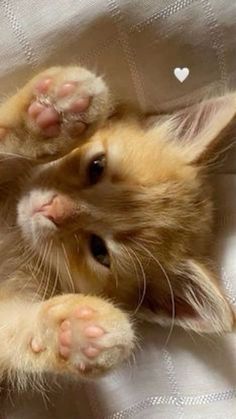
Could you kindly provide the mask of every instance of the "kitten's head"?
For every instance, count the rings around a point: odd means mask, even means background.
[[[150,319],[169,324],[175,317],[175,323],[197,331],[222,331],[231,329],[233,320],[232,312],[217,284],[213,274],[205,262],[211,236],[212,218],[212,206],[203,168],[212,147],[217,143],[221,133],[230,123],[234,114],[233,97],[229,96],[223,99],[209,101],[197,107],[186,109],[171,116],[161,117],[153,127],[144,128],[132,118],[121,121],[112,121],[94,135],[89,142],[57,161],[37,168],[27,191],[18,204],[18,221],[25,239],[39,251],[46,245],[48,263],[60,266],[61,274],[66,277],[68,269],[76,290],[80,292],[103,294],[123,302]]]

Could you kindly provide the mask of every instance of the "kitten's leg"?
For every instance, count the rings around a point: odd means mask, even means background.
[[[107,87],[103,80],[87,70],[80,67],[52,67],[36,76],[12,97],[0,106],[0,152],[13,152],[39,159],[54,159],[66,153],[86,139],[109,115],[111,111],[111,98]]]
[[[44,302],[34,303],[28,303],[20,299],[12,298],[8,300],[2,300],[0,306],[0,374],[16,378],[23,384],[27,378],[27,374],[41,375],[46,372],[57,374],[62,373],[70,373],[76,376],[94,376],[114,367],[129,355],[134,346],[134,335],[132,327],[127,315],[113,305],[97,297],[68,294],[52,298]]]

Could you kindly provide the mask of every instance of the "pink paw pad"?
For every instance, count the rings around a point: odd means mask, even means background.
[[[86,96],[88,97],[82,97],[71,103],[71,104],[67,110],[67,112],[79,113],[83,112],[89,107],[90,103],[90,97]]]
[[[33,118],[37,118],[40,113],[44,110],[45,110],[45,105],[42,104],[38,102],[33,102],[28,109],[28,114]]]
[[[50,78],[46,78],[41,80],[40,80],[36,83],[35,88],[39,93],[43,94],[47,93],[48,90],[52,83],[52,79]]]
[[[56,110],[52,107],[44,105],[39,102],[36,101],[32,103],[28,109],[28,114],[43,131],[45,136],[49,137],[58,135],[60,131],[59,116]]]
[[[45,350],[45,349],[42,344],[42,343],[38,338],[34,337],[34,339],[33,337],[30,343],[31,348],[34,353],[39,353]]]
[[[57,94],[58,97],[61,98],[68,96],[74,93],[76,88],[77,83],[75,82],[68,82],[66,83],[65,83],[58,89]]]
[[[89,345],[89,346],[83,349],[83,351],[84,355],[85,355],[89,358],[94,358],[98,356],[101,351],[100,349],[92,345]]]
[[[102,337],[105,333],[103,328],[95,324],[91,324],[91,321],[96,311],[90,307],[84,306],[82,307],[78,307],[74,310],[73,315],[74,320],[65,320],[61,323],[60,327],[59,336],[59,353],[62,358],[67,359],[75,352],[79,351],[82,352],[85,357],[90,358],[95,358],[99,355],[103,348],[97,345],[97,340]],[[74,329],[75,325],[77,325],[77,333]]]
[[[91,103],[91,97],[85,92],[78,92],[77,90],[80,85],[79,81],[67,81],[56,87],[53,78],[45,78],[38,81],[35,86],[36,96],[39,96],[39,99],[32,102],[28,109],[28,115],[45,137],[57,137],[60,133],[60,131],[65,121],[68,125],[68,132],[72,135],[78,135],[84,132],[88,125],[83,121],[82,114],[87,110]],[[71,119],[69,114],[73,114]]]
[[[105,332],[104,332],[103,328],[100,327],[95,325],[90,325],[84,329],[84,333],[87,338],[97,338],[103,336]]]
[[[39,126],[39,127],[43,129],[56,124],[59,122],[59,116],[56,110],[52,107],[45,107],[39,114],[36,119],[36,121]]]
[[[72,337],[71,322],[68,320],[64,320],[66,321],[63,321],[60,327],[59,340],[59,353],[64,359],[69,358],[71,351]]]
[[[82,96],[77,99],[73,101],[72,102],[65,110],[66,112],[79,113],[86,111],[86,110],[89,106],[92,99],[88,96]],[[71,81],[73,82],[67,82],[62,85],[57,92],[57,97],[60,98],[64,98],[74,94],[78,84],[79,83]]]
[[[92,308],[84,306],[82,307],[78,307],[75,311],[74,313],[76,318],[86,320],[90,320],[94,314],[95,311]]]

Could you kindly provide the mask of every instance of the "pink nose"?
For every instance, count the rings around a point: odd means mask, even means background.
[[[73,215],[74,211],[74,206],[72,201],[68,197],[61,195],[55,195],[49,203],[44,204],[40,207],[35,210],[34,213],[35,214],[39,213],[43,215],[47,218],[54,222],[56,224],[61,224]]]

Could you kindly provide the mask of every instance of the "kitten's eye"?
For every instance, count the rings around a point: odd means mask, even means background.
[[[99,181],[103,174],[105,167],[106,163],[106,159],[104,154],[100,154],[102,155],[97,156],[89,163],[88,170],[88,177],[90,185],[94,185],[95,184]]]
[[[102,239],[96,235],[91,235],[90,240],[90,250],[92,255],[96,261],[105,266],[108,267],[110,266],[110,260],[109,255],[107,250],[106,245],[103,239]]]

